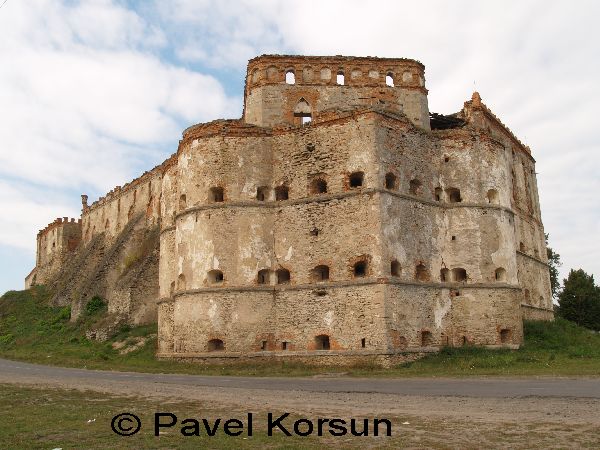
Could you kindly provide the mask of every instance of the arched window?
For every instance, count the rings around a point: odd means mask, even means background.
[[[275,193],[276,199],[277,201],[281,201],[288,200],[289,198],[289,189],[287,185],[281,185],[275,188]]]
[[[399,277],[401,274],[401,267],[400,263],[396,260],[392,260],[390,264],[390,273],[392,276]]]
[[[493,204],[499,204],[499,196],[498,191],[494,189],[490,189],[487,193],[487,199],[488,203]]]
[[[329,267],[325,265],[317,265],[311,272],[311,276],[312,280],[316,282],[325,281],[329,279]]]
[[[498,281],[506,281],[506,271],[504,268],[500,267],[495,270],[495,280]]]
[[[420,188],[422,184],[419,179],[412,179],[411,181],[410,179],[409,193],[412,195],[418,195],[419,193]]]
[[[447,188],[446,191],[447,197],[449,202],[452,203],[457,202],[461,202],[462,200],[460,192],[460,190],[456,188]]]
[[[526,248],[523,242],[520,242],[519,245],[519,251],[524,253],[525,251],[526,253]]]
[[[390,87],[394,87],[394,81],[393,74],[392,72],[388,72],[386,76],[386,86]]]
[[[315,337],[315,349],[318,350],[329,350],[330,348],[330,340],[328,335],[319,335]]]
[[[364,178],[364,172],[354,172],[349,175],[349,187],[352,188],[358,188],[363,186]]]
[[[449,274],[449,269],[445,268],[442,268],[440,271],[440,278],[441,282],[446,282],[450,281],[449,278],[450,272]]]
[[[186,207],[186,196],[185,194],[181,194],[179,200],[179,210],[184,210]]]
[[[178,290],[185,290],[186,288],[186,280],[184,275],[183,274],[179,274],[177,282]]]
[[[302,97],[298,102],[294,108],[294,117],[298,117],[302,119],[301,122],[303,124],[310,122],[312,119],[312,110],[308,102]]]
[[[442,201],[443,197],[443,191],[440,187],[436,187],[434,191],[434,197],[437,202]]]
[[[290,85],[294,85],[295,83],[295,74],[293,70],[291,69],[290,69],[286,71],[285,78],[286,84]]]
[[[368,265],[366,260],[362,260],[357,262],[356,262],[353,267],[353,276],[356,278],[364,277],[367,275]]]
[[[257,283],[260,284],[269,284],[270,282],[270,271],[267,269],[263,269],[258,272],[257,279]]]
[[[209,193],[209,201],[214,202],[223,202],[224,200],[224,189],[221,187],[211,187]]]
[[[385,188],[388,189],[392,190],[393,189],[397,189],[397,178],[392,172],[388,172],[385,177]]]
[[[426,267],[423,263],[420,263],[416,266],[415,271],[415,279],[419,281],[429,281],[430,278],[429,273]]]
[[[219,351],[223,351],[225,350],[224,343],[222,340],[218,339],[212,339],[208,341],[207,346],[207,350],[210,352]]]
[[[276,270],[277,284],[289,284],[291,279],[290,272],[289,270],[283,268]]]
[[[336,81],[338,85],[344,85],[345,83],[344,72],[340,70],[340,71],[337,72]]]
[[[310,189],[310,193],[314,195],[316,195],[320,194],[327,193],[327,183],[324,179],[319,177],[320,178],[316,178],[311,182]]]
[[[257,191],[256,198],[259,201],[265,201],[268,199],[269,189],[268,187],[264,186],[259,186],[261,187],[257,187]]]
[[[216,270],[216,269],[208,272],[208,277],[207,277],[210,284],[220,284],[223,282],[224,278],[223,273],[221,270]]]
[[[452,273],[453,281],[458,282],[462,282],[467,280],[467,273],[465,269],[463,268],[454,268],[453,270],[452,268]]]
[[[172,283],[171,281],[170,288],[170,295],[172,296],[175,291],[175,281],[173,281]]]

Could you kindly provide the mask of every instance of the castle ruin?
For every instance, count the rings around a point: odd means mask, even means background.
[[[81,220],[59,219],[38,234],[36,267],[25,282],[52,284],[57,304],[71,303],[74,319],[93,293],[109,300],[109,313],[131,323],[158,322],[158,357],[219,362],[252,358],[295,359],[313,363],[345,363],[370,358],[383,364],[404,360],[447,346],[479,345],[517,348],[523,341],[523,319],[553,320],[552,299],[534,161],[529,148],[521,143],[474,93],[457,114],[445,115],[429,113],[423,64],[406,58],[320,57],[264,55],[249,61],[246,79],[243,118],[195,125],[185,130],[176,153],[159,166],[89,205],[84,195]]]

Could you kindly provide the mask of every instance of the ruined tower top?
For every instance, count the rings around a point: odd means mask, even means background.
[[[325,110],[347,110],[358,107],[375,106],[403,114],[417,126],[429,129],[429,115],[423,65],[418,61],[402,58],[392,58],[325,56],[262,55],[249,61],[246,79],[244,109],[244,120],[248,123],[263,126],[272,126],[284,124],[297,125],[308,122]]]

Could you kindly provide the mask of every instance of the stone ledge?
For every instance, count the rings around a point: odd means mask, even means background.
[[[428,200],[418,196],[414,196],[380,188],[363,188],[347,192],[332,194],[322,194],[309,197],[303,197],[298,199],[284,200],[279,201],[275,200],[266,201],[250,200],[245,200],[215,203],[199,205],[190,207],[176,214],[176,219],[195,212],[208,210],[236,208],[281,208],[285,207],[311,203],[318,203],[358,196],[378,194],[385,194],[427,205],[439,207],[444,209],[465,208],[493,209],[515,214],[513,210],[504,206],[486,203],[459,202],[455,203],[440,202],[432,200]]]
[[[516,254],[519,256],[522,256],[530,259],[548,268],[549,266],[549,264],[541,260],[540,259],[523,252],[519,251],[521,250],[516,250]]]
[[[453,283],[435,283],[403,281],[384,278],[371,279],[353,280],[316,284],[282,285],[227,286],[198,288],[174,292],[173,299],[185,295],[203,293],[260,291],[269,292],[280,292],[296,290],[306,290],[325,291],[328,289],[335,289],[339,288],[376,285],[398,285],[442,289],[502,289],[521,290],[521,286],[502,283],[475,283],[471,284]]]

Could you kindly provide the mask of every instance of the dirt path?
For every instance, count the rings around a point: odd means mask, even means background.
[[[8,383],[95,391],[116,395],[139,396],[154,399],[162,405],[183,400],[200,402],[204,405],[219,409],[227,408],[238,412],[283,411],[310,417],[365,417],[369,416],[394,417],[402,427],[402,432],[411,437],[407,444],[465,448],[506,446],[526,448],[575,448],[581,446],[600,447],[600,379],[537,379],[520,380],[531,384],[530,388],[538,386],[539,395],[511,395],[511,389],[520,390],[518,380],[504,379],[441,380],[397,380],[309,379],[309,386],[324,384],[316,390],[302,388],[307,379],[290,379],[290,385],[283,390],[277,378],[266,388],[258,378],[259,388],[253,388],[251,378],[171,376],[146,374],[81,371],[77,369],[50,368],[0,360],[0,383]],[[412,383],[445,384],[450,387],[472,385],[475,393],[489,385],[489,392],[500,392],[502,395],[457,395],[453,392],[409,395],[389,392],[394,384],[404,385]],[[334,388],[349,380],[357,384],[354,392],[340,392]],[[204,377],[232,387],[205,385]],[[563,387],[564,392],[547,392],[552,384]],[[371,383],[371,392],[360,392],[360,386]],[[579,392],[578,396],[568,393]]]

